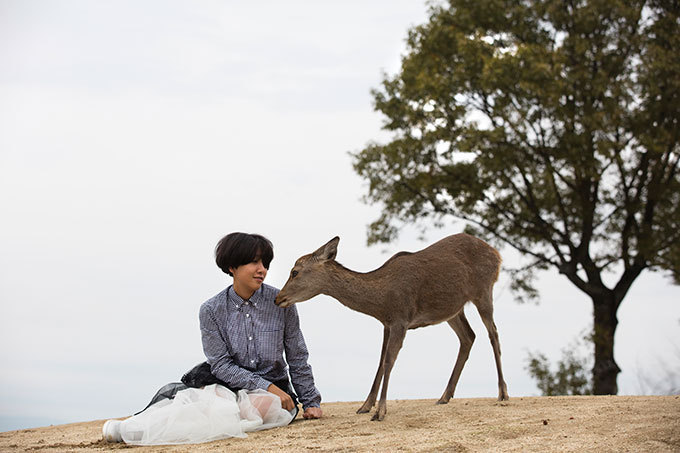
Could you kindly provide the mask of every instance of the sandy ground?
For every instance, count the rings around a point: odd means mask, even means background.
[[[492,451],[581,452],[680,452],[680,396],[600,396],[592,397],[519,397],[500,403],[492,399],[454,399],[447,405],[434,405],[435,400],[397,400],[388,402],[388,412],[384,422],[372,422],[369,414],[355,414],[360,402],[323,404],[324,418],[317,420],[304,420],[300,417],[287,427],[252,433],[245,439],[229,439],[203,444],[172,446],[140,447],[106,443],[100,438],[104,420],[0,433],[0,452],[26,451],[43,452],[93,452],[132,449],[141,452],[269,452],[292,451],[361,452],[462,452]]]

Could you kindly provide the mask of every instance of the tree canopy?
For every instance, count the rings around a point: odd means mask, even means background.
[[[595,394],[616,393],[617,366],[612,355],[617,310],[635,279],[646,269],[667,272],[680,284],[680,180],[678,173],[680,154],[680,5],[677,1],[561,0],[451,0],[446,4],[431,4],[428,22],[410,29],[399,73],[385,76],[380,87],[372,91],[376,110],[385,115],[384,129],[394,133],[389,143],[372,143],[353,155],[355,171],[368,182],[367,202],[382,204],[382,216],[369,226],[368,243],[393,241],[403,224],[429,219],[441,224],[451,217],[465,220],[468,231],[495,244],[511,246],[530,259],[527,265],[515,273],[512,288],[525,296],[536,297],[531,277],[537,269],[556,269],[593,300],[595,359],[593,371]],[[603,275],[614,275],[615,284],[605,285]]]

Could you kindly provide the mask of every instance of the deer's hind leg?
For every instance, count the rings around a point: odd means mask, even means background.
[[[384,373],[385,357],[387,346],[389,339],[389,329],[385,327],[382,347],[381,352],[381,356],[379,362],[379,366],[370,391],[364,403],[357,411],[357,413],[366,413],[370,411],[376,402],[377,396]]]
[[[493,301],[490,291],[478,300],[474,301],[483,322],[488,332],[490,341],[493,349],[497,371],[499,392],[498,399],[499,401],[508,400],[509,398],[507,390],[507,386],[504,380],[503,375],[501,361],[501,352],[499,338],[496,326],[493,317]]]
[[[453,396],[463,368],[469,356],[470,351],[476,337],[466,318],[462,309],[459,314],[447,321],[458,337],[460,342],[460,346],[457,358],[450,378],[443,394],[436,404],[446,404]]]

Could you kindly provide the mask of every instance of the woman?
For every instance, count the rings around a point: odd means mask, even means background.
[[[311,367],[308,363],[308,351],[299,324],[298,314],[295,307],[282,308],[275,305],[274,301],[279,290],[263,283],[273,257],[272,243],[262,236],[254,234],[232,233],[221,239],[215,250],[216,263],[222,271],[233,277],[233,284],[201,305],[199,316],[203,347],[212,375],[227,387],[235,390],[244,389],[248,390],[261,389],[279,396],[283,409],[295,410],[298,396],[304,410],[303,418],[318,418],[322,416],[320,406],[321,396],[315,386]],[[290,388],[291,379],[295,392]]]
[[[203,347],[207,360],[184,375],[181,384],[169,384],[162,388],[143,411],[124,421],[112,420],[106,422],[103,428],[104,439],[139,445],[150,445],[204,442],[229,437],[245,437],[245,432],[289,424],[298,413],[298,397],[304,409],[303,417],[309,419],[322,417],[321,396],[315,386],[306,346],[295,306],[280,308],[273,303],[279,290],[263,283],[273,257],[272,243],[261,235],[233,232],[221,239],[214,250],[217,266],[233,278],[234,283],[201,305],[199,316]]]

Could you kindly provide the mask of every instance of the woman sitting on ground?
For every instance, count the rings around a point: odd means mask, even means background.
[[[233,278],[234,283],[201,305],[199,316],[203,347],[207,361],[195,367],[183,376],[182,383],[170,384],[161,389],[143,411],[124,421],[110,420],[103,427],[105,439],[139,445],[194,443],[215,440],[227,437],[245,437],[245,432],[289,424],[298,413],[298,399],[302,403],[305,419],[321,418],[321,396],[315,386],[306,345],[300,327],[296,307],[279,308],[274,302],[279,290],[263,283],[273,257],[272,243],[262,236],[243,233],[232,233],[221,239],[216,247],[215,256],[218,267]]]

